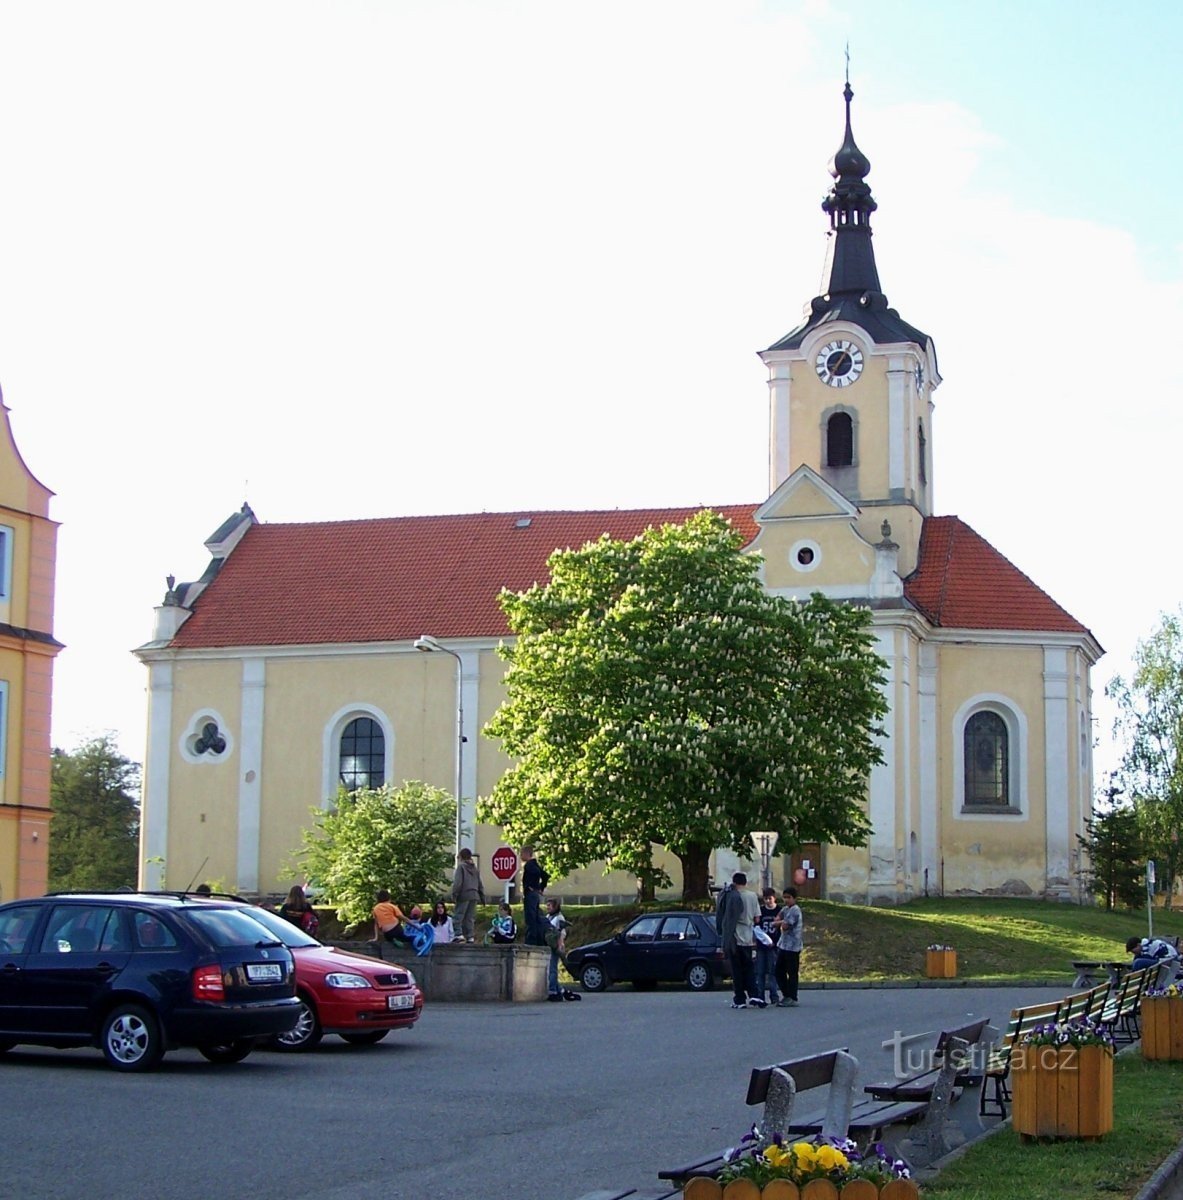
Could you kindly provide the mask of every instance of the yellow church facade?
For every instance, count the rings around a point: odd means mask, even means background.
[[[886,677],[884,760],[868,781],[866,806],[874,833],[867,848],[817,847],[797,857],[813,893],[857,902],[894,903],[921,894],[1009,894],[1074,899],[1080,887],[1079,841],[1092,801],[1090,670],[1102,652],[1092,634],[960,518],[933,514],[935,389],[941,384],[933,341],[890,308],[880,286],[871,243],[869,165],[852,138],[848,87],[845,139],[830,168],[828,285],[796,328],[762,353],[769,387],[769,496],[764,502],[719,507],[761,559],[763,586],[786,597],[818,593],[869,608]],[[246,505],[207,541],[211,564],[200,581],[170,585],[150,642],[136,650],[148,669],[150,702],[143,819],[142,884],[181,887],[200,877],[244,891],[285,892],[310,809],[330,802],[338,787],[421,779],[459,793],[463,843],[486,865],[501,834],[475,822],[476,799],[489,793],[508,760],[480,731],[504,697],[498,643],[510,635],[495,599],[502,586],[520,590],[545,577],[549,552],[601,536],[633,537],[651,524],[686,519],[694,509],[469,514],[284,525],[262,523]],[[608,899],[634,895],[634,879],[592,866],[558,883],[560,893]],[[717,879],[740,865],[720,851],[712,864]],[[660,860],[680,888],[679,862],[667,855]],[[778,885],[795,864],[785,857],[772,871]]]
[[[8,409],[0,397],[0,902],[44,893],[47,887],[50,822],[51,735],[50,731],[53,661],[61,647],[53,635],[57,524],[49,518],[50,491],[34,477],[25,464],[13,439]]]

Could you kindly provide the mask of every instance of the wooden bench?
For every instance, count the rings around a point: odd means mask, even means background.
[[[1060,1021],[1098,1021],[1106,1003],[1110,992],[1110,984],[1100,984],[1087,990],[1067,996],[1060,1002],[1060,1007],[1056,1019]]]
[[[937,1082],[950,1045],[955,1038],[972,1048],[980,1042],[989,1024],[988,1019],[984,1019],[950,1030],[941,1031],[932,1050],[925,1054],[926,1064],[922,1069],[904,1075],[894,1080],[865,1085],[864,1092],[877,1099],[904,1100],[922,1100],[929,1099]],[[981,1074],[976,1072],[972,1056],[965,1055],[957,1065],[955,1080],[956,1086],[968,1086],[979,1081]]]
[[[851,1139],[864,1146],[881,1138],[889,1126],[917,1122],[929,1112],[935,1090],[926,1098],[914,1100],[867,1099],[856,1103],[854,1094],[859,1062],[843,1048],[804,1058],[752,1070],[745,1100],[749,1106],[764,1104],[758,1146],[768,1145],[776,1136],[783,1139],[792,1134]],[[659,1173],[659,1177],[680,1184],[697,1175],[716,1176],[726,1164],[725,1151]],[[797,1094],[827,1086],[826,1106],[804,1117],[794,1112]],[[950,1093],[956,1060],[950,1059]]]
[[[995,1115],[1006,1117],[1006,1105],[1010,1100],[1009,1080],[1011,1056],[1015,1047],[1025,1034],[1037,1026],[1057,1020],[1062,1002],[1058,1000],[1012,1010],[1007,1028],[998,1044],[992,1048],[986,1060],[979,1107],[979,1115],[987,1115],[988,1105],[995,1106]]]
[[[1158,966],[1128,971],[1106,1002],[1099,1015],[1099,1023],[1110,1030],[1116,1042],[1132,1043],[1140,1037],[1139,1017],[1141,996],[1151,975],[1157,978]]]
[[[766,1107],[760,1125],[763,1145],[771,1139],[771,1125],[785,1132],[797,1093],[828,1085],[827,1106],[819,1121],[819,1131],[836,1138],[847,1137],[854,1104],[854,1090],[858,1072],[858,1061],[843,1048],[771,1066],[752,1069],[745,1101],[750,1106],[762,1104]],[[717,1175],[725,1164],[725,1150],[677,1167],[659,1171],[658,1179],[669,1179],[680,1186],[695,1175]]]

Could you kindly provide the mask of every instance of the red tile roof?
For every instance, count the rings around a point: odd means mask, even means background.
[[[510,632],[496,598],[502,586],[518,591],[546,578],[546,561],[555,547],[577,547],[606,533],[616,538],[633,538],[650,526],[683,521],[700,508],[471,514],[292,524],[255,524],[246,532],[173,640],[177,648],[324,644],[411,640],[425,633],[442,638],[496,638]],[[958,517],[936,517],[924,521],[918,568],[905,582],[905,597],[935,625],[963,628],[1084,633],[1088,631]],[[716,507],[749,542],[756,535],[755,504]]]
[[[173,640],[174,647],[317,644],[409,640],[425,633],[442,638],[484,638],[505,636],[509,631],[496,597],[503,586],[518,591],[547,578],[546,561],[555,548],[578,547],[605,534],[630,540],[650,526],[684,522],[700,507],[663,509],[469,514],[294,524],[257,524],[248,529]],[[716,507],[749,542],[755,535],[754,505]]]
[[[905,580],[905,595],[934,625],[955,628],[1057,632],[1081,635],[1090,632],[967,524],[954,516],[926,518],[923,522],[917,569]]]

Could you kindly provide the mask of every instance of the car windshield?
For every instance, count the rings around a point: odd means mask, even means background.
[[[264,908],[256,907],[238,910],[265,927],[267,931],[289,948],[297,948],[313,946],[320,946],[319,942],[282,917]]]
[[[215,947],[253,946],[263,943],[274,943],[280,940],[270,928],[260,928],[261,923],[251,918],[247,909],[193,907],[187,910],[188,914]]]

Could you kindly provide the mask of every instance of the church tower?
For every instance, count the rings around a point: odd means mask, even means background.
[[[899,544],[899,572],[904,576],[916,566],[922,519],[932,513],[932,392],[940,382],[932,340],[889,307],[879,281],[872,242],[871,215],[878,208],[866,180],[871,164],[855,143],[851,123],[851,86],[845,86],[846,123],[844,141],[829,165],[834,182],[821,207],[829,215],[827,290],[808,304],[803,322],[760,354],[770,373],[770,492],[775,493],[800,466],[808,467],[859,510],[856,528],[869,543],[878,541],[885,520]]]

